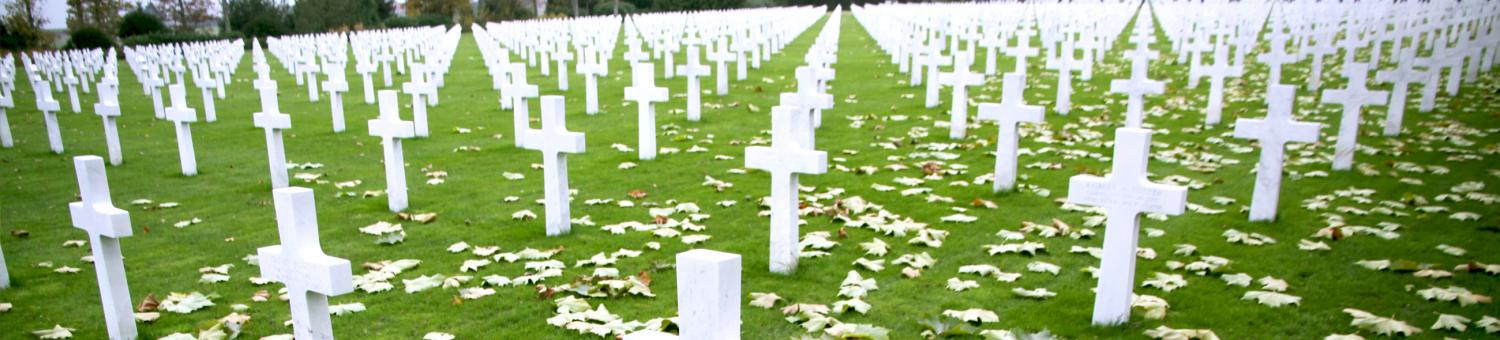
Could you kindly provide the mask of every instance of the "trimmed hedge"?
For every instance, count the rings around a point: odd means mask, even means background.
[[[190,42],[207,41],[229,39],[237,39],[241,37],[238,33],[230,32],[227,34],[219,35],[192,33],[164,33],[158,33],[132,36],[124,39],[123,44],[127,46]]]
[[[452,25],[451,17],[435,14],[426,14],[421,16],[411,17],[406,17],[394,16],[385,20],[384,25],[387,28],[393,28],[416,27],[442,25]]]
[[[139,10],[134,10],[124,15],[119,24],[118,30],[120,37],[125,38],[140,35],[156,34],[165,31],[166,28],[161,19],[149,13]]]
[[[103,50],[114,46],[114,40],[108,34],[97,28],[91,27],[84,27],[70,33],[69,39],[67,43],[64,47],[66,49],[88,49],[97,48]]]

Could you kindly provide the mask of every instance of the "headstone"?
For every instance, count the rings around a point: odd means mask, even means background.
[[[1397,57],[1397,65],[1394,69],[1377,71],[1376,80],[1383,83],[1391,83],[1392,87],[1390,99],[1387,105],[1387,113],[1383,133],[1387,136],[1394,136],[1399,135],[1405,110],[1409,85],[1415,82],[1421,82],[1427,73],[1416,68],[1414,63],[1416,47],[1402,48]]]
[[[60,103],[53,99],[48,82],[42,79],[35,80],[33,87],[36,99],[37,109],[43,113],[49,142],[52,151],[56,154],[62,154],[64,150],[61,134],[56,115],[60,109]]]
[[[1345,89],[1324,89],[1320,102],[1327,104],[1338,104],[1343,107],[1332,165],[1333,170],[1346,170],[1352,167],[1354,155],[1357,145],[1357,137],[1363,106],[1387,104],[1388,93],[1384,91],[1373,91],[1368,89],[1365,83],[1368,76],[1368,65],[1361,63],[1345,63],[1343,66],[1344,76],[1349,79]]]
[[[1267,117],[1263,119],[1238,119],[1233,133],[1237,138],[1257,139],[1261,146],[1262,152],[1256,169],[1257,173],[1250,213],[1250,221],[1269,221],[1275,219],[1280,189],[1285,144],[1289,142],[1316,142],[1321,124],[1294,121],[1292,115],[1296,87],[1288,85],[1270,85],[1268,91],[1268,102]]]
[[[566,153],[580,153],[585,151],[585,137],[583,133],[566,131],[565,120],[564,96],[541,96],[542,130],[526,130],[528,143],[524,147],[528,149],[537,150],[543,152],[543,160],[546,232],[548,236],[566,235],[570,230],[570,204],[568,180],[567,158]]]
[[[643,331],[625,335],[621,340],[690,339],[721,340],[736,340],[741,338],[741,308],[740,304],[741,280],[741,259],[739,255],[703,249],[695,249],[676,254],[678,316],[676,322],[680,334],[674,335],[657,331]]]
[[[1151,131],[1142,128],[1117,128],[1112,161],[1112,173],[1106,176],[1078,175],[1070,178],[1068,203],[1100,207],[1105,210],[1107,219],[1103,250],[1092,320],[1093,325],[1117,325],[1128,321],[1131,306],[1139,232],[1139,213],[1160,213],[1179,216],[1184,210],[1187,192],[1183,187],[1149,182],[1147,176]]]
[[[323,84],[323,89],[329,92],[330,104],[333,132],[342,132],[345,128],[344,113],[341,93],[348,90],[348,83],[345,78],[345,69],[344,64],[338,63],[325,63],[323,73],[327,74],[329,78]]]
[[[0,147],[9,148],[14,146],[14,139],[11,131],[7,113],[9,109],[14,108],[14,95],[8,90],[4,89],[0,89]],[[7,86],[0,83],[0,87]]]
[[[429,136],[427,117],[427,106],[428,101],[424,97],[435,91],[434,87],[426,78],[425,65],[420,63],[414,63],[410,65],[412,69],[411,76],[411,81],[403,84],[403,92],[412,96],[413,120],[415,127],[415,136],[420,137],[425,137]]]
[[[656,142],[656,135],[655,112],[653,106],[655,102],[665,102],[669,99],[668,89],[664,87],[658,87],[654,85],[654,64],[648,61],[632,64],[632,85],[624,89],[624,99],[630,101],[636,101],[638,109],[638,150],[639,158],[643,160],[654,159],[657,151]]]
[[[552,54],[553,59],[556,61],[558,70],[557,74],[558,88],[563,91],[567,91],[569,88],[569,70],[566,63],[574,58],[568,50],[566,43],[560,43],[558,51]]]
[[[707,66],[699,64],[698,51],[698,45],[688,45],[686,49],[685,64],[676,66],[677,72],[686,78],[687,84],[686,94],[687,98],[686,113],[689,121],[699,121],[701,116],[701,97],[700,83],[698,78],[709,74],[710,70]]]
[[[501,90],[511,97],[513,108],[513,131],[517,147],[525,147],[525,131],[529,129],[529,112],[527,98],[536,97],[539,93],[538,86],[527,83],[527,75],[525,63],[511,63],[509,73],[512,81]]]
[[[590,49],[583,54],[576,66],[578,73],[584,76],[585,80],[585,113],[591,115],[599,112],[597,77],[608,75],[607,63],[602,62],[595,52]]]
[[[161,74],[157,71],[148,71],[145,78],[142,82],[150,93],[152,99],[154,114],[157,119],[161,119],[165,118],[165,113],[163,101],[160,88],[166,84],[164,80],[160,78]]]
[[[941,51],[934,49],[923,57],[923,64],[927,66],[926,93],[924,105],[928,108],[933,108],[938,106],[940,102],[939,93],[940,86],[939,77],[940,74],[939,67],[949,65],[953,62],[953,57],[948,55],[942,55]]]
[[[773,140],[771,146],[747,146],[745,153],[746,167],[768,171],[771,177],[771,189],[770,272],[782,274],[789,274],[795,271],[799,255],[798,178],[798,174],[820,174],[826,172],[828,166],[826,152],[804,148],[794,135],[794,124],[807,124],[806,111],[798,108],[778,105],[772,109],[772,132]]]
[[[10,279],[6,263],[4,257],[4,253],[3,248],[0,248],[0,289],[5,289],[10,287]]]
[[[356,63],[356,72],[360,74],[362,79],[362,85],[364,102],[367,104],[375,104],[375,93],[372,74],[377,70],[377,64],[370,62],[362,61]]]
[[[118,98],[118,89],[107,81],[98,84],[98,94],[99,102],[94,105],[95,114],[101,117],[103,124],[109,159],[110,164],[117,166],[122,163],[122,156],[116,120],[121,114]]]
[[[1007,48],[1006,55],[1015,58],[1016,72],[1024,77],[1027,73],[1028,64],[1027,62],[1029,58],[1039,55],[1039,49],[1030,46],[1031,39],[1035,31],[1028,27],[1018,30],[1015,34],[1017,41],[1015,46]]]
[[[277,84],[274,80],[269,79],[269,72],[264,72],[260,79],[255,81],[254,86],[260,91],[261,111],[252,115],[254,126],[265,130],[270,176],[273,189],[285,188],[289,185],[285,157],[282,130],[291,128],[291,117],[279,111]],[[265,67],[258,64],[257,67]]]
[[[1268,65],[1269,69],[1269,74],[1266,81],[1267,85],[1280,85],[1282,65],[1291,63],[1295,63],[1300,59],[1296,54],[1287,54],[1284,48],[1289,35],[1279,32],[1273,32],[1266,35],[1269,41],[1270,51],[1257,56],[1257,61]]]
[[[996,147],[996,167],[993,188],[995,192],[1011,190],[1015,186],[1017,171],[1017,159],[1018,139],[1017,124],[1021,122],[1038,123],[1044,122],[1045,109],[1035,105],[1026,105],[1024,99],[1025,77],[1017,73],[1007,73],[1004,77],[1001,103],[982,103],[978,105],[978,119],[997,121],[999,129]]]
[[[407,208],[407,188],[404,169],[405,166],[401,140],[415,137],[413,122],[401,120],[399,116],[399,96],[395,90],[383,90],[379,93],[379,118],[368,122],[369,135],[382,138],[386,174],[388,206],[392,212],[399,212]]]
[[[722,96],[727,95],[728,89],[728,75],[727,62],[733,61],[736,55],[728,50],[728,38],[722,38],[717,40],[716,47],[706,54],[706,59],[715,63],[715,69],[714,71],[716,79],[716,95]]]
[[[1209,125],[1217,124],[1221,120],[1223,107],[1224,93],[1224,83],[1226,77],[1238,77],[1242,75],[1244,69],[1238,65],[1231,65],[1228,56],[1228,45],[1219,45],[1213,52],[1214,65],[1198,65],[1202,70],[1198,72],[1200,76],[1206,76],[1210,78],[1210,86],[1206,119],[1205,123]]]
[[[182,84],[173,84],[169,88],[172,106],[165,109],[166,118],[174,123],[179,151],[179,155],[182,171],[185,176],[193,176],[197,174],[196,161],[190,124],[197,121],[196,110],[186,105],[185,90]]]
[[[125,270],[118,239],[131,236],[132,230],[128,212],[112,205],[103,159],[96,156],[80,156],[74,158],[75,169],[80,188],[81,201],[70,203],[69,208],[73,225],[89,234],[106,327],[110,339],[134,339],[137,335],[131,300],[125,275]]]
[[[218,85],[216,81],[212,79],[212,73],[207,71],[200,67],[194,74],[194,85],[200,89],[203,98],[204,112],[204,118],[205,122],[214,122],[217,120],[215,104],[212,90]]]
[[[1135,128],[1140,127],[1144,117],[1144,101],[1143,96],[1147,94],[1159,95],[1165,92],[1164,82],[1148,79],[1148,60],[1156,58],[1156,53],[1146,49],[1144,45],[1139,45],[1137,49],[1125,52],[1126,57],[1132,60],[1132,70],[1130,79],[1120,79],[1112,80],[1110,92],[1127,94],[1126,127]]]
[[[341,295],[353,291],[351,263],[347,260],[326,255],[321,249],[313,190],[306,188],[293,187],[273,190],[280,245],[259,248],[257,253],[263,278],[282,283],[287,288],[290,304],[292,326],[296,339],[333,339],[327,297]],[[396,100],[394,91],[382,91],[382,98],[386,92],[391,92],[391,100]]]
[[[319,70],[318,65],[315,60],[315,58],[308,58],[310,59],[298,65],[297,70],[304,75],[298,79],[306,78],[305,82],[308,92],[308,97],[310,102],[316,102],[320,101],[318,87],[317,74]]]
[[[968,102],[967,87],[981,85],[985,82],[984,74],[974,73],[969,70],[973,57],[972,52],[961,52],[956,54],[953,71],[940,74],[940,82],[953,87],[952,92],[952,100],[950,114],[950,138],[961,139],[965,137],[968,124]]]
[[[80,80],[80,78],[75,75],[72,67],[65,66],[62,67],[64,74],[62,81],[66,88],[70,99],[71,109],[73,113],[81,113],[82,111],[81,105],[77,91]]]

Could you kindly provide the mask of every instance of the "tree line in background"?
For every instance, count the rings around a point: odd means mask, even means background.
[[[142,7],[123,0],[66,0],[69,6],[67,19],[68,39],[64,48],[101,48],[120,44],[129,45],[275,36],[290,34],[400,27],[461,24],[466,27],[473,22],[520,20],[536,17],[536,0],[407,0],[401,6],[390,0],[297,0],[294,5],[287,5],[285,0],[153,0]],[[545,17],[558,17],[667,11],[683,11],[802,5],[845,6],[875,2],[866,0],[545,0]],[[52,48],[52,34],[43,29],[46,23],[42,13],[42,0],[9,0],[5,5],[6,13],[0,20],[0,50],[24,50]],[[213,15],[222,12],[222,18]]]

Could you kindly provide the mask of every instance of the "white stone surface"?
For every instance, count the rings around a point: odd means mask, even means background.
[[[132,236],[131,222],[127,211],[114,207],[112,203],[103,159],[96,156],[81,156],[73,158],[82,201],[69,203],[72,225],[89,233],[106,328],[110,339],[134,339],[137,335],[132,305],[118,239]]]
[[[298,339],[333,339],[327,300],[329,296],[341,295],[353,291],[351,264],[348,260],[325,255],[320,246],[318,226],[313,191],[307,188],[292,187],[273,190],[280,245],[259,248],[257,253],[262,277],[285,285],[289,297],[294,335]]]

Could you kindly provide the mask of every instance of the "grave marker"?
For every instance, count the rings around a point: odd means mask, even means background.
[[[384,151],[384,162],[386,173],[388,207],[393,212],[399,212],[407,208],[407,188],[404,170],[405,165],[401,140],[415,137],[413,122],[401,120],[399,116],[399,94],[393,90],[380,90],[379,94],[379,118],[368,121],[369,135],[381,137]]]
[[[118,239],[131,236],[132,230],[128,212],[112,206],[103,160],[96,156],[80,156],[74,158],[75,170],[80,188],[81,201],[68,204],[73,226],[86,231],[89,235],[107,331],[110,339],[132,339],[137,336],[123,260]]]
[[[333,339],[327,297],[340,295],[353,291],[351,263],[347,260],[326,255],[320,246],[317,218],[313,190],[305,188],[292,187],[273,190],[280,245],[258,248],[258,255],[262,277],[282,284],[286,287],[290,301],[292,325],[296,339]],[[394,91],[381,91],[382,103],[386,100],[385,92],[390,92],[391,101],[397,100]]]
[[[546,232],[549,237],[570,233],[570,198],[568,182],[567,153],[582,153],[585,149],[585,137],[583,133],[566,131],[565,117],[564,96],[541,96],[541,112],[543,127],[538,130],[527,129],[527,138],[528,142],[524,147],[528,149],[542,151],[543,160]]]
[[[183,84],[173,84],[169,88],[172,106],[165,109],[166,118],[174,123],[179,151],[179,156],[182,172],[186,176],[193,176],[197,174],[196,161],[190,124],[197,121],[196,110],[186,105],[185,90]]]
[[[1021,122],[1038,123],[1044,122],[1045,109],[1035,105],[1026,105],[1024,99],[1025,77],[1017,73],[1007,73],[1004,77],[1001,103],[982,103],[978,105],[979,119],[997,121],[999,128],[996,148],[996,167],[993,188],[994,192],[1007,191],[1014,188],[1017,172],[1017,157],[1018,139],[1017,124]]]
[[[796,270],[799,255],[798,196],[797,198],[798,174],[820,174],[826,172],[828,166],[826,152],[803,148],[794,134],[794,124],[807,124],[806,112],[802,109],[788,106],[777,106],[772,109],[772,132],[773,140],[771,146],[747,146],[745,153],[746,167],[768,171],[771,177],[771,192],[770,269],[773,273],[788,274]]]
[[[1284,157],[1285,144],[1289,142],[1300,142],[1307,143],[1316,142],[1321,124],[1294,121],[1292,114],[1296,87],[1288,85],[1270,85],[1268,91],[1268,102],[1267,117],[1263,119],[1237,119],[1234,134],[1237,138],[1257,139],[1261,145],[1262,152],[1256,168],[1257,172],[1250,213],[1250,221],[1269,221],[1275,219],[1278,203]]]
[[[1117,128],[1112,161],[1112,173],[1102,177],[1091,175],[1078,175],[1070,178],[1068,203],[1100,207],[1105,210],[1107,218],[1102,260],[1096,291],[1092,322],[1096,326],[1116,325],[1126,322],[1129,317],[1134,282],[1135,262],[1139,233],[1139,213],[1160,213],[1179,216],[1184,210],[1187,192],[1183,187],[1149,182],[1147,176],[1151,131],[1142,128]]]
[[[654,64],[650,62],[632,63],[632,86],[624,88],[624,99],[630,101],[636,101],[638,108],[638,154],[640,159],[645,160],[654,159],[657,151],[656,142],[656,134],[655,112],[652,103],[668,101],[669,96],[668,89],[664,87],[658,87],[654,85]]]

